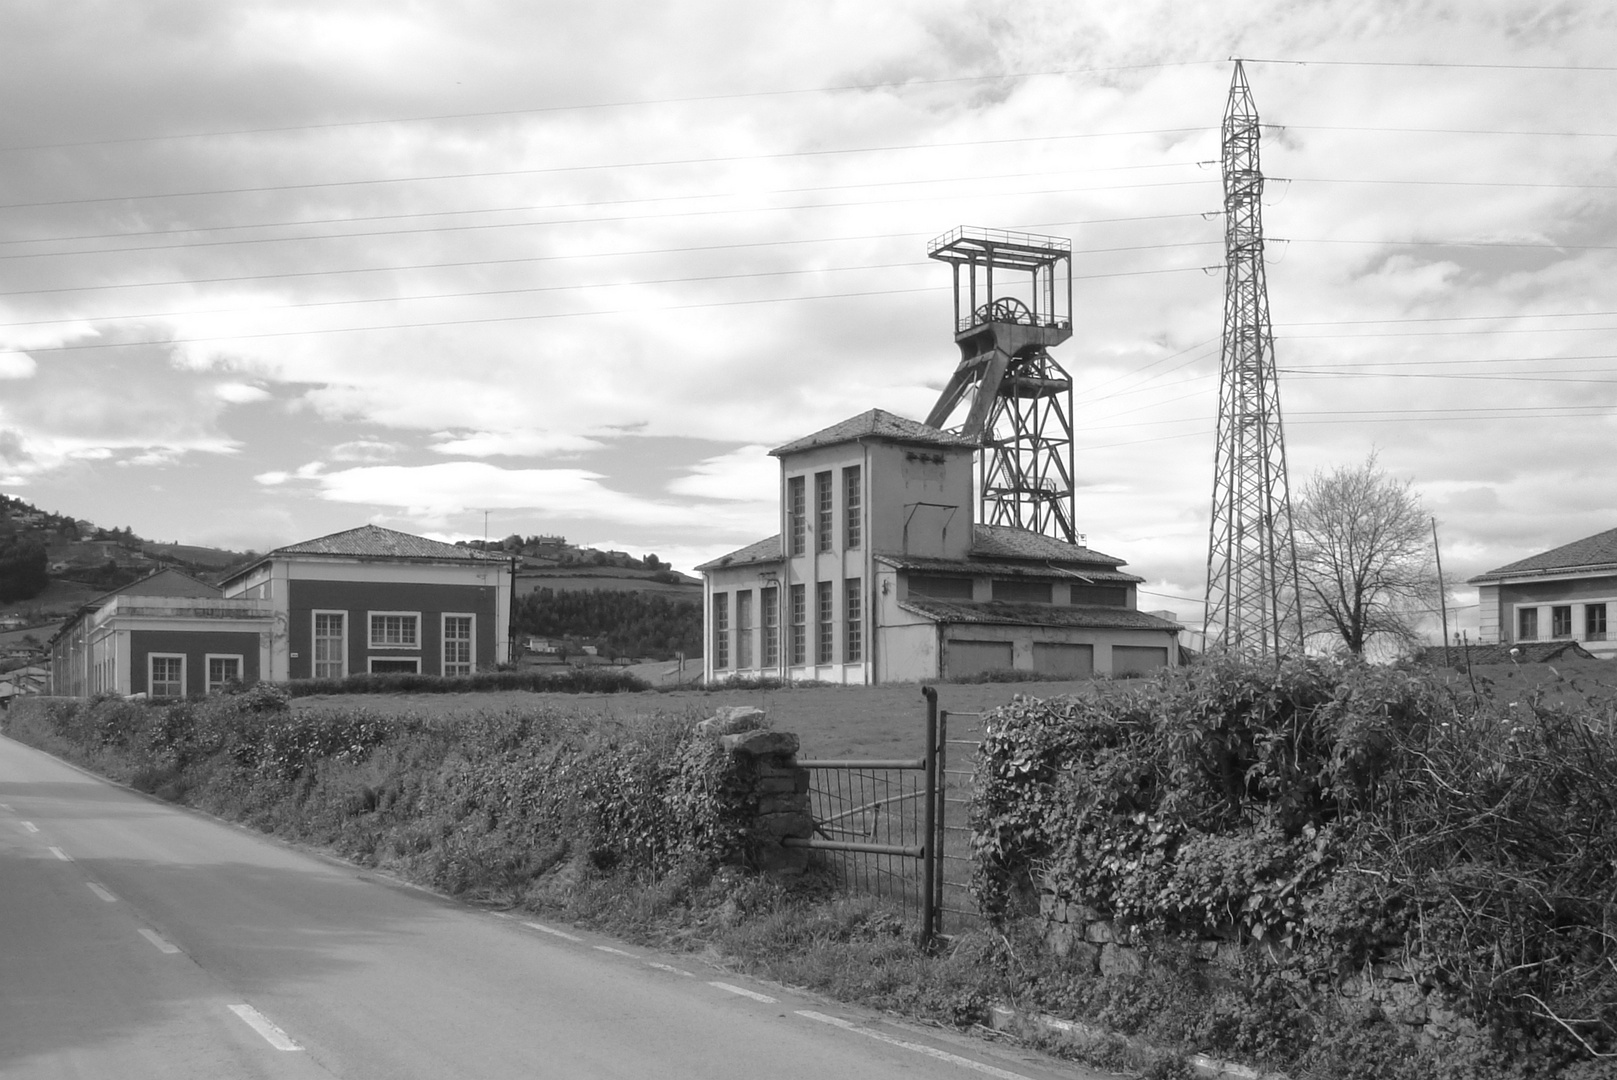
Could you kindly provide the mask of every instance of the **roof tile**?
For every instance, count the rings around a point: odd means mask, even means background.
[[[1085,605],[1054,605],[997,601],[959,601],[930,598],[911,597],[898,602],[900,607],[938,622],[975,624],[1154,630],[1178,632],[1182,628],[1179,624],[1133,609]]]
[[[279,548],[267,554],[265,558],[305,555],[374,558],[469,561],[504,561],[504,557],[370,524]]]
[[[771,450],[770,454],[777,457],[817,447],[833,445],[863,438],[872,438],[914,444],[974,448],[977,444],[972,440],[878,409],[870,410]]]
[[[746,564],[778,561],[782,558],[781,537],[777,534],[695,567],[699,571]]]
[[[1471,579],[1469,583],[1480,583],[1520,575],[1535,575],[1558,571],[1617,567],[1617,529],[1611,529],[1488,571]]]

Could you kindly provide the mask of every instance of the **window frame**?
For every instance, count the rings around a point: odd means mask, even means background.
[[[1538,633],[1538,606],[1521,606],[1517,608],[1516,640],[1519,642],[1540,641]]]
[[[1557,640],[1571,639],[1572,635],[1572,605],[1551,605],[1551,640]]]
[[[844,625],[843,663],[859,663],[863,661],[863,623],[862,616],[863,602],[862,579],[858,577],[845,578],[844,593]]]
[[[1606,641],[1608,634],[1608,611],[1606,602],[1584,603],[1584,641]],[[1598,611],[1599,629],[1594,627],[1595,617]]]
[[[844,524],[843,529],[845,548],[856,549],[862,546],[862,467],[858,465],[843,467],[843,502]]]
[[[730,665],[729,630],[729,591],[712,593],[713,667],[715,671],[728,669]]]
[[[734,591],[735,603],[734,621],[735,625],[735,667],[737,671],[752,669],[754,651],[752,647],[753,613],[753,589],[738,589]]]
[[[799,475],[787,478],[787,503],[790,539],[789,550],[791,556],[801,556],[806,554],[806,476]]]
[[[349,673],[349,660],[348,629],[350,624],[349,611],[345,609],[313,609],[311,613],[311,644],[310,648],[311,660],[310,675],[316,678],[346,678]],[[338,645],[340,673],[336,675],[326,674],[321,676],[319,669],[318,645],[322,639],[318,632],[319,616],[338,616],[341,620],[341,631],[337,638]]]
[[[186,696],[188,656],[184,653],[160,652],[148,652],[147,657],[147,679],[146,694],[149,699],[156,699],[160,697],[164,700],[184,699]],[[179,660],[178,694],[158,695],[155,690],[156,682],[154,668],[154,660]],[[166,686],[171,680],[164,680]]]
[[[442,612],[440,616],[440,674],[447,677],[457,677],[474,673],[477,667],[476,656],[477,625],[475,612]],[[449,634],[449,623],[451,619],[466,619],[469,631],[467,638],[451,638]],[[466,660],[450,662],[449,649],[452,643],[458,645],[463,642],[466,646]],[[465,670],[451,671],[451,666]]]
[[[421,674],[421,655],[409,656],[386,655],[382,656],[367,656],[367,674],[393,674],[402,672],[383,672],[379,673],[375,671],[375,664],[379,662],[389,664],[409,662],[414,664],[413,671],[404,673]]]
[[[762,635],[760,655],[760,666],[765,669],[778,668],[780,653],[780,638],[779,634],[780,622],[779,597],[780,591],[778,586],[760,588],[760,627]]]
[[[806,583],[793,583],[791,587],[791,638],[790,665],[796,667],[807,666],[808,655],[807,644],[807,610]]]
[[[240,683],[245,681],[245,654],[231,654],[205,653],[204,657],[205,669],[205,693],[212,694],[233,680],[226,678],[215,683],[213,677],[212,666],[214,660],[234,660],[236,665],[236,675],[234,681]]]
[[[829,665],[835,663],[836,628],[834,583],[828,580],[816,581],[816,665]]]
[[[835,497],[834,488],[834,474],[832,470],[823,470],[815,474],[816,513],[815,526],[817,553],[828,553],[834,550],[835,533],[834,512]]]
[[[410,649],[417,650],[421,649],[422,633],[422,617],[420,611],[373,610],[367,612],[367,637],[369,649]],[[413,620],[414,629],[413,640],[407,643],[391,643],[377,640],[375,634],[375,622],[376,618],[407,618]]]

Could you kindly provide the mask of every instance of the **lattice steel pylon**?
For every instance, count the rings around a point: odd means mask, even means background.
[[[1241,62],[1237,59],[1222,129],[1222,160],[1226,248],[1225,298],[1220,391],[1208,556],[1204,630],[1207,648],[1275,658],[1302,652],[1299,583],[1265,271],[1261,205],[1264,184],[1259,158],[1260,122]]]
[[[963,401],[970,401],[965,417],[953,430],[978,442],[978,521],[1020,527],[1075,544],[1072,415],[1073,381],[1047,350],[1072,336],[1070,241],[1055,237],[962,227],[933,240],[927,254],[953,267],[955,336],[962,358],[926,421],[942,429]]]

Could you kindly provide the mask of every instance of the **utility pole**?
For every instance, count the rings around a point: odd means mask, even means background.
[[[1261,205],[1264,184],[1259,158],[1260,122],[1241,61],[1236,61],[1222,131],[1222,161],[1226,250],[1224,323],[1205,605],[1204,638],[1208,648],[1268,658],[1302,653],[1299,583],[1265,271]]]

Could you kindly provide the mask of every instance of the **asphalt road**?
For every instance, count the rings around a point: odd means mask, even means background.
[[[1024,1052],[883,1020],[871,1014],[576,930],[478,911],[103,782],[30,748],[0,737],[0,1078],[93,1080],[343,1077],[384,1080],[493,1080],[504,1077],[885,1080],[922,1077],[1050,1080],[1100,1076]]]

